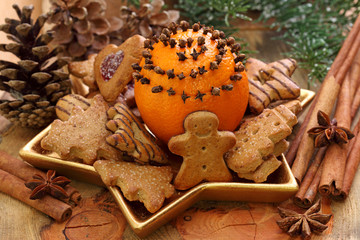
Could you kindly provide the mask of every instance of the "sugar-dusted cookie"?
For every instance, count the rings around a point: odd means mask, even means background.
[[[165,199],[171,197],[174,192],[174,187],[170,184],[173,175],[169,166],[160,166],[140,165],[130,162],[104,160],[99,160],[94,163],[94,167],[101,177],[106,186],[119,186],[126,199],[130,201],[138,201],[143,202],[147,210],[152,213],[156,212],[162,206]]]
[[[239,178],[243,178],[254,181],[254,182],[258,183],[266,181],[268,176],[276,170],[281,164],[281,163],[274,155],[270,155],[266,160],[264,160],[262,164],[254,171],[246,173],[238,173]]]
[[[85,110],[90,106],[90,100],[80,95],[76,94],[69,94],[59,99],[57,103],[55,108],[57,117],[61,120],[64,121],[68,120],[71,114],[74,107],[77,106],[81,107],[84,111]]]
[[[107,46],[102,50],[98,54],[95,59],[94,68],[95,77],[96,81],[101,93],[104,97],[106,101],[111,102],[115,101],[116,99],[130,81],[132,78],[133,67],[132,69],[131,64],[139,63],[142,55],[145,38],[139,35],[134,35],[126,40],[126,41],[119,46],[111,44]]]
[[[155,140],[149,133],[126,105],[122,103],[116,103],[114,106],[109,108],[107,112],[108,118],[110,119],[106,124],[107,129],[108,129],[114,133],[106,138],[106,140],[110,145],[124,152],[133,157],[134,157],[135,161],[142,163],[154,162],[161,163],[167,163],[167,157],[161,149],[155,142]]]
[[[229,131],[218,131],[219,120],[215,114],[207,111],[198,111],[190,114],[185,118],[184,123],[185,133],[171,138],[168,143],[169,150],[174,153],[183,157],[183,162],[179,171],[174,181],[174,185],[176,189],[183,190],[189,189],[204,180],[215,182],[227,182],[232,180],[232,176],[227,167],[224,161],[223,156],[229,149],[235,145],[236,139],[233,133]]]
[[[228,167],[239,174],[247,173],[255,171],[269,155],[273,154],[275,150],[279,151],[275,148],[276,144],[291,134],[292,128],[297,122],[297,118],[289,109],[282,105],[281,105],[273,109],[266,109],[258,116],[245,120],[241,125],[238,131],[235,132],[236,140],[236,145],[226,155],[226,160]]]
[[[95,160],[102,158],[118,160],[122,158],[121,152],[107,144],[105,140],[106,136],[112,134],[105,127],[107,120],[107,115],[106,113],[108,106],[101,95],[96,95],[92,100],[90,107],[84,111],[80,106],[75,106],[70,117],[67,121],[63,121],[56,119],[52,124],[48,134],[41,140],[41,147],[47,150],[53,151],[59,154],[62,159],[69,160],[82,159],[84,163],[92,165]]]
[[[272,154],[276,157],[280,156],[283,153],[287,150],[289,146],[289,142],[287,141],[285,140],[287,139],[283,139],[281,140],[274,145],[274,150]]]
[[[82,79],[83,83],[89,87],[90,92],[96,91],[98,88],[95,80],[94,69],[94,64],[97,54],[93,54],[89,55],[87,60],[81,61],[75,61],[71,62],[68,66],[70,74],[74,75],[74,76]]]
[[[247,73],[249,84],[249,107],[252,112],[258,114],[260,113],[272,102],[283,99],[294,99],[300,96],[300,87],[290,79],[297,65],[296,60],[289,58],[267,64],[259,60],[250,57],[247,61],[245,66]]]

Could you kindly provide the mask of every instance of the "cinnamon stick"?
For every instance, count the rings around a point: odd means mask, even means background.
[[[352,64],[355,57],[360,47],[360,31],[358,31],[357,36],[356,34],[355,40],[346,57],[341,66],[339,70],[335,75],[335,77],[340,85],[341,85],[349,69]]]
[[[341,192],[335,199],[339,200],[343,200],[346,199],[349,194],[354,178],[360,162],[360,139],[359,132],[357,132],[355,137],[356,138],[352,139],[353,144],[351,149],[349,149],[350,151],[346,165],[345,173],[346,173],[343,180],[343,185],[341,191]],[[356,124],[358,130],[360,123],[360,121]]]
[[[61,222],[67,220],[71,216],[72,212],[72,208],[67,204],[59,200],[53,198],[47,195],[40,199],[32,200],[30,198],[31,190],[25,186],[25,181],[5,171],[0,169],[0,191],[13,197],[42,212],[51,217],[57,221]]]
[[[358,16],[352,28],[344,42],[339,52],[331,66],[325,78],[325,80],[332,76],[336,76],[341,66],[344,62],[348,55],[350,50],[354,44],[355,41],[360,41],[358,34],[360,31],[360,16]],[[317,102],[318,94],[317,94],[302,124],[290,146],[290,147],[286,155],[286,158],[290,166],[291,166],[295,158],[302,139],[306,129],[312,113]],[[323,83],[319,90],[319,92],[322,91]]]
[[[314,127],[318,125],[317,120],[317,112],[320,110],[329,115],[330,115],[339,92],[340,86],[337,82],[333,76],[332,77],[325,79],[322,85],[321,89],[318,94],[318,98],[315,104],[308,122],[306,125],[305,132]],[[310,160],[313,154],[315,149],[314,144],[314,139],[307,134],[303,134],[296,156],[295,160],[292,166],[292,171],[298,183],[301,183],[302,179],[305,174]]]
[[[324,147],[319,149],[315,156],[315,157],[304,178],[300,185],[299,189],[294,198],[294,203],[299,206],[302,207],[307,207],[308,201],[305,200],[305,195],[310,187],[316,174],[317,174],[318,170],[326,151],[326,147]],[[317,186],[316,188],[316,193],[317,191]]]
[[[356,91],[359,86],[360,82],[360,47],[354,59],[350,69],[350,94],[352,97],[352,102],[353,102]]]
[[[320,194],[327,196],[331,194],[334,195],[339,195],[341,192],[345,171],[347,155],[348,151],[348,144],[340,144],[332,143],[328,148],[323,160],[323,170],[320,182],[319,190]],[[338,123],[338,126],[344,127],[350,129],[351,123],[351,119],[350,108],[351,104],[350,87],[350,82],[349,73],[345,79],[342,85],[337,104],[336,108],[335,117]]]
[[[25,181],[25,182],[31,180],[34,175],[37,174],[42,175],[45,179],[45,173],[40,170],[35,168],[23,161],[19,159],[12,156],[6,152],[0,150],[0,169],[1,169]],[[81,200],[81,196],[78,190],[75,188],[71,186],[67,185],[64,189],[67,193],[69,197],[69,199],[67,200],[74,202],[74,204],[78,204]]]
[[[360,15],[359,15],[356,20],[353,26],[345,40],[339,52],[331,66],[325,78],[326,79],[332,76],[334,76],[338,75],[338,72],[348,56],[350,49],[352,49],[354,44],[356,41],[360,41],[358,34],[360,31]]]
[[[357,112],[360,105],[360,88],[357,88],[354,98],[351,108],[351,117],[353,118],[355,117]]]
[[[303,198],[303,202],[302,203],[305,208],[307,208],[313,205],[313,203],[318,192],[318,188],[320,181],[323,169],[323,164],[320,164],[315,176]]]

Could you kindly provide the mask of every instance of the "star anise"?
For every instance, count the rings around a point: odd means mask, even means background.
[[[312,128],[308,132],[309,135],[314,135],[315,137],[315,147],[323,147],[328,145],[333,142],[340,144],[346,143],[351,139],[355,136],[354,135],[349,129],[342,127],[337,126],[337,121],[335,118],[331,120],[327,114],[319,110],[317,114],[318,123],[320,126]]]
[[[329,227],[325,225],[330,221],[332,214],[325,214],[319,213],[321,206],[320,199],[310,208],[303,214],[298,213],[292,210],[282,208],[278,207],[279,213],[282,219],[277,221],[278,226],[284,231],[288,233],[291,236],[301,235],[304,239],[310,239],[311,232],[320,233],[324,231]]]
[[[56,177],[55,174],[56,174],[55,170],[49,170],[46,174],[45,178],[38,174],[33,175],[33,179],[25,183],[26,187],[31,189],[32,190],[33,190],[30,196],[30,199],[37,199],[42,198],[45,194],[49,194],[54,197],[60,199],[65,199],[69,197],[65,190],[64,189],[65,186],[71,182],[67,177],[61,176]]]

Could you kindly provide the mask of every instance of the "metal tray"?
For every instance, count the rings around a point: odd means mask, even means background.
[[[177,191],[172,198],[166,200],[163,207],[154,214],[149,214],[141,203],[137,202],[130,202],[125,199],[118,187],[107,187],[114,197],[129,224],[137,235],[141,237],[145,236],[175,217],[196,202],[202,200],[237,201],[266,202],[280,202],[289,198],[297,192],[298,186],[294,177],[283,155],[280,158],[283,164],[274,173],[270,175],[268,181],[264,183],[259,183],[245,182],[241,181],[228,183],[214,182],[208,182],[200,184],[186,191]],[[48,133],[50,126],[48,126],[21,149],[19,153],[24,160],[36,167],[46,169],[54,169],[60,174],[68,177],[100,186],[104,186],[100,177],[93,167],[85,164],[63,160],[55,153],[47,151],[41,148],[40,143],[44,136]],[[314,92],[306,90],[302,90],[300,99],[303,107],[315,96]]]

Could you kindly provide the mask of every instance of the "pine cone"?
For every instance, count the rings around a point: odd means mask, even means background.
[[[103,0],[50,0],[53,8],[50,14],[49,23],[55,24],[52,29],[55,33],[53,43],[65,46],[68,55],[75,59],[80,60],[86,59],[87,55],[92,53],[96,53],[111,42],[107,32],[117,30],[122,26],[111,25],[109,21],[105,18],[106,2]]]
[[[165,5],[163,0],[151,0],[151,4],[149,0],[140,0],[140,9],[133,6],[128,7],[124,6],[121,9],[119,18],[114,17],[110,20],[118,26],[122,27],[116,31],[114,30],[110,32],[111,42],[118,45],[124,41],[128,38],[136,34],[139,34],[145,37],[150,37],[154,35],[159,36],[163,28],[168,26],[172,22],[176,22],[179,18],[179,11],[174,10],[162,11],[162,7]]]
[[[26,6],[21,9],[15,3],[13,7],[17,13],[19,20],[11,19],[5,19],[5,24],[0,25],[0,30],[8,34],[7,37],[14,42],[6,44],[0,44],[0,50],[10,52],[16,55],[20,60],[16,63],[0,60],[0,89],[10,93],[13,98],[0,100],[0,113],[13,122],[29,127],[42,127],[48,125],[55,117],[55,105],[58,99],[63,96],[70,93],[70,89],[71,85],[68,76],[62,69],[68,62],[70,58],[57,58],[56,55],[62,50],[59,47],[51,50],[48,44],[53,38],[52,33],[48,32],[43,34],[39,34],[43,26],[47,19],[47,15],[40,15],[33,24],[31,17],[33,6]]]

